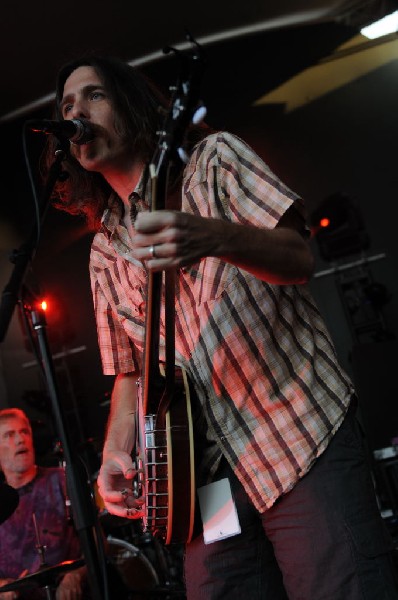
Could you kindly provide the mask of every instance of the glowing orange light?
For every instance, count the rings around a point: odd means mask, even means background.
[[[330,219],[326,217],[324,218],[322,218],[319,223],[320,227],[325,228],[329,226],[330,224]]]
[[[46,311],[48,307],[48,305],[47,301],[44,300],[40,302],[40,306],[43,311]]]

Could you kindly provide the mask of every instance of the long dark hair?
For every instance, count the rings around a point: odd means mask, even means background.
[[[118,58],[93,55],[87,55],[68,63],[61,68],[57,76],[54,118],[58,120],[62,119],[61,106],[65,82],[74,70],[82,66],[92,66],[100,78],[110,98],[115,114],[115,128],[131,141],[131,148],[135,155],[144,162],[148,162],[155,151],[159,130],[164,119],[164,112],[168,107],[168,101],[155,84],[135,68]],[[66,154],[64,165],[65,177],[54,186],[53,202],[56,207],[76,215],[84,215],[91,229],[97,229],[111,191],[108,184],[101,174],[84,170],[65,147]],[[46,172],[53,161],[58,142],[50,135],[45,152],[45,166]],[[206,125],[195,128],[196,132],[191,138],[193,142],[199,141],[209,132]]]

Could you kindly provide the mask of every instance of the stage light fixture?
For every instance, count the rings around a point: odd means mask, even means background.
[[[361,34],[370,39],[375,39],[398,31],[398,11],[396,11],[388,15],[387,15],[380,19],[361,29]]]
[[[310,223],[312,235],[317,241],[321,256],[324,260],[331,261],[361,252],[369,247],[370,242],[369,237],[364,228],[363,221],[358,208],[347,194],[341,192],[337,192],[324,199],[320,204],[312,213],[310,217]]]

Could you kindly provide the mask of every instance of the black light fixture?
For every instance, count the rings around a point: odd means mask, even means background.
[[[315,210],[311,213],[310,222],[313,237],[316,238],[321,256],[324,260],[331,261],[337,260],[351,255],[360,253],[369,248],[370,240],[368,235],[365,230],[361,214],[358,208],[347,194],[341,192],[337,192],[325,198]]]

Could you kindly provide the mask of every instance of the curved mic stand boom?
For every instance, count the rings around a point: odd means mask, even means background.
[[[31,321],[36,334],[40,351],[42,364],[52,405],[53,415],[58,436],[61,442],[66,465],[66,472],[68,491],[72,506],[75,526],[78,533],[88,572],[89,585],[93,600],[107,599],[106,570],[104,563],[102,542],[97,519],[84,470],[78,456],[72,452],[65,417],[59,400],[59,396],[55,373],[47,338],[44,314],[42,310],[27,306],[31,313]],[[38,227],[34,227],[27,243],[22,245],[18,251],[14,251],[12,260],[15,265],[9,281],[3,291],[0,309],[0,343],[4,339],[16,305],[20,297],[27,268],[35,253],[37,242],[37,235]],[[54,184],[61,175],[64,154],[63,150],[57,150],[49,175],[40,204],[40,223],[44,218],[50,199]]]

